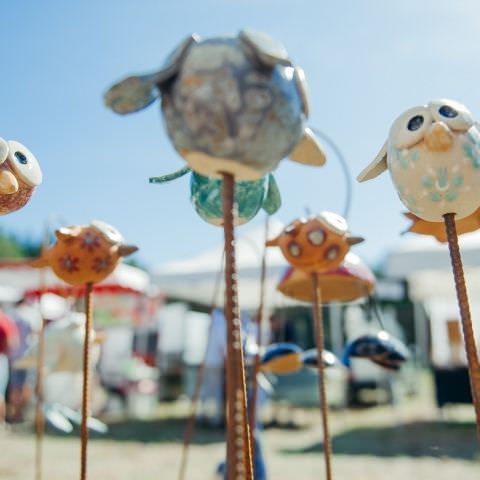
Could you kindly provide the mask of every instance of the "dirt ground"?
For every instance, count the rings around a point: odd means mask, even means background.
[[[480,463],[471,407],[456,407],[446,412],[445,418],[440,421],[431,403],[413,399],[396,408],[384,407],[333,412],[330,417],[334,438],[334,475],[335,479],[402,480],[406,478],[424,480],[479,479]],[[184,427],[185,405],[161,404],[159,418],[149,421],[120,421],[112,423],[107,436],[93,438],[89,446],[89,480],[168,480],[177,478]],[[263,439],[270,480],[316,480],[324,478],[321,438],[320,416],[317,410],[297,410],[293,412],[287,410],[278,412],[276,423],[265,430]],[[0,436],[0,480],[34,480],[34,436],[27,428],[18,427]],[[77,478],[79,467],[79,442],[77,437],[48,434],[44,444],[44,480],[61,480]],[[198,429],[191,449],[186,479],[191,480],[209,480],[214,478],[214,469],[223,456],[222,431]]]

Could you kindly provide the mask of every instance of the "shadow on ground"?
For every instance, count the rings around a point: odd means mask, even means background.
[[[109,423],[109,431],[105,434],[99,434],[94,432],[90,432],[90,436],[91,440],[104,440],[152,443],[182,443],[186,426],[186,420],[182,418],[160,418],[162,419],[140,420],[128,420]],[[224,434],[222,429],[203,428],[200,426],[196,426],[194,435],[192,441],[193,444],[201,445],[222,442],[224,439]],[[52,436],[71,437],[79,434],[77,427],[72,434],[63,434],[48,427],[47,433]]]
[[[413,457],[443,457],[470,460],[479,458],[476,438],[475,427],[474,423],[446,422],[425,422],[419,421],[396,426],[374,427],[370,428],[362,427],[343,432],[333,437],[333,450],[336,455],[365,455],[381,457],[406,456]],[[297,449],[284,449],[281,453],[292,454],[304,454],[320,452],[322,448],[322,443],[317,443],[313,445]]]

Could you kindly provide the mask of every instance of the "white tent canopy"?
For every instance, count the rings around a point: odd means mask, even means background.
[[[42,287],[53,287],[67,285],[57,277],[50,268],[42,269],[35,269],[25,263],[11,264],[0,265],[0,302],[2,299],[1,294],[4,289],[11,296],[11,292],[16,291],[18,295],[17,299],[21,298],[26,291],[38,289]],[[135,290],[144,293],[148,292],[151,284],[149,274],[138,268],[124,264],[121,264],[101,283],[105,285],[117,285]]]
[[[154,271],[154,280],[163,292],[169,296],[206,305],[212,305],[214,292],[223,254],[223,243],[211,249],[182,260],[172,261],[162,265]],[[251,310],[257,309],[260,301],[260,280],[261,264],[265,241],[265,228],[261,224],[236,239],[236,261],[239,280],[239,303],[242,309]],[[267,265],[266,293],[267,305],[276,306],[290,305],[296,303],[276,291],[276,287],[281,275],[287,264],[279,248],[268,248],[266,257]],[[283,223],[274,218],[269,218],[269,238],[278,234],[283,228]],[[220,281],[220,287],[215,303],[218,307],[223,305],[223,275]]]

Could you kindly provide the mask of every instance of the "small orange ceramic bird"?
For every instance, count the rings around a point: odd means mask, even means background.
[[[50,266],[54,272],[59,278],[72,285],[81,285],[91,283],[97,283],[105,279],[115,268],[119,263],[122,257],[127,256],[138,250],[137,246],[125,245],[120,232],[104,222],[94,221],[88,226],[71,226],[61,228],[55,232],[57,243],[50,248],[40,259],[34,261],[32,265],[39,268]]]
[[[330,271],[340,265],[352,245],[362,242],[363,238],[350,235],[346,220],[341,216],[331,212],[323,212],[308,219],[298,219],[288,225],[280,235],[274,239],[267,242],[267,246],[279,246],[287,261],[294,267],[309,273]]]
[[[430,222],[420,218],[411,212],[405,212],[404,216],[413,222],[406,231],[419,234],[432,236],[442,243],[447,243],[447,237],[444,222]],[[459,235],[475,231],[480,228],[480,207],[473,214],[455,221],[457,234]]]
[[[33,154],[24,146],[20,143],[15,141],[6,141],[0,137],[0,215],[4,215],[20,209],[28,202],[34,190],[42,181],[42,173],[37,160]]]

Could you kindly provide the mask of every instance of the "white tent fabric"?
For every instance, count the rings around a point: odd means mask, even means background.
[[[211,305],[214,293],[216,280],[221,263],[223,248],[223,244],[212,249],[182,260],[172,261],[162,265],[154,271],[154,281],[165,294],[172,297],[205,305]],[[249,310],[257,310],[260,299],[260,280],[261,263],[265,241],[265,228],[261,224],[236,239],[236,254],[237,270],[239,278],[239,303],[242,309]],[[287,264],[279,248],[268,248],[267,253],[267,270],[266,291],[267,305],[276,306],[292,305],[296,303],[277,292],[276,287],[281,275]],[[279,220],[272,217],[269,221],[269,234],[270,238],[280,233],[284,226]],[[214,303],[218,306],[223,306],[223,276],[220,283],[221,287]]]
[[[22,296],[24,291],[38,289],[42,284],[42,275],[44,275],[44,286],[49,287],[66,285],[49,269],[44,269],[42,274],[40,269],[35,269],[25,264],[19,265],[11,264],[7,266],[0,266],[0,293],[2,288],[7,287],[11,290],[16,290]],[[150,277],[146,272],[138,268],[124,264],[120,264],[114,271],[102,284],[109,285],[118,285],[123,287],[130,288],[143,293],[148,293],[150,286]]]

